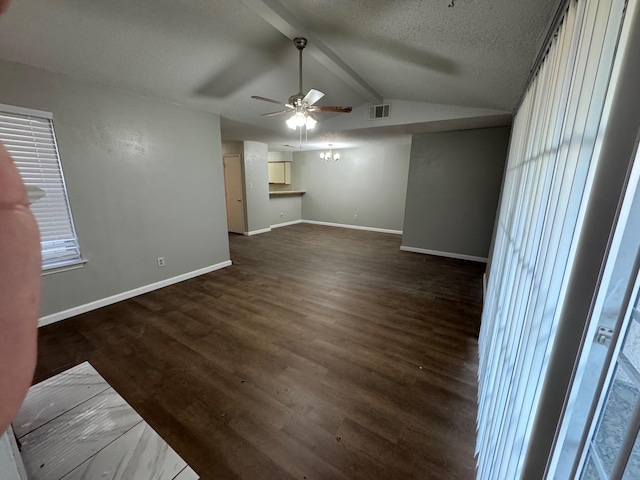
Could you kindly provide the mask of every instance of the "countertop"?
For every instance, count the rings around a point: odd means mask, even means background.
[[[271,196],[275,196],[294,195],[302,195],[306,193],[306,191],[302,190],[283,190],[279,191],[270,191],[269,194]]]

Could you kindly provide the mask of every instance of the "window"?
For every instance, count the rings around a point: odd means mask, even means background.
[[[592,174],[600,159],[599,149],[606,126],[605,106],[625,5],[625,0],[568,1],[562,23],[555,35],[546,57],[529,88],[515,118],[508,162],[480,335],[478,442],[478,479],[518,479],[527,476],[523,472],[548,370],[548,364],[565,298],[564,293],[572,270],[576,244],[582,228],[582,220],[589,196]]]
[[[83,263],[72,217],[56,142],[51,114],[10,106],[0,105],[0,140],[11,155],[27,187],[32,211],[40,228],[43,271],[50,271]]]

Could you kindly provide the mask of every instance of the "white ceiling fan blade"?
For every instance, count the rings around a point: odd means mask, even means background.
[[[305,96],[302,101],[304,103],[311,105],[315,104],[320,99],[326,95],[324,93],[320,91],[315,89],[311,89]]]

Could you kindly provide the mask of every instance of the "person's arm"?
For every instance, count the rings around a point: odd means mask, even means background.
[[[27,193],[20,176],[9,155],[0,142],[0,434],[5,430],[19,409],[32,380],[36,362],[37,348],[37,328],[41,282],[41,258],[38,226],[30,210]],[[0,0],[0,14],[8,2]]]
[[[6,11],[11,0],[0,0],[0,15]]]

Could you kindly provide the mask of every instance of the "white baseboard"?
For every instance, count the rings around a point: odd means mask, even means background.
[[[343,224],[326,222],[307,220],[302,220],[301,223],[318,225],[335,227],[351,229],[371,231],[373,232],[394,234],[398,235],[402,235],[402,231],[370,227],[355,225]]]
[[[245,235],[250,236],[256,235],[264,233],[267,233],[271,231],[271,227],[263,229],[246,232],[245,231]]]
[[[2,467],[3,479],[8,480],[27,480],[27,476],[20,452],[17,445],[15,435],[10,423],[8,429],[4,432],[0,434],[0,464]]]
[[[444,257],[465,260],[474,261],[476,262],[487,263],[487,258],[473,256],[461,254],[424,249],[412,247],[402,246],[401,245],[400,250],[410,252],[431,255]]]
[[[272,225],[271,224],[271,229],[283,227],[293,225],[302,223],[302,220],[294,220],[296,221],[292,221],[278,224]]]
[[[207,267],[170,278],[105,298],[42,317],[39,320],[39,327],[40,327],[63,320],[106,306],[155,290],[211,272],[233,265],[230,259],[223,262]]]

